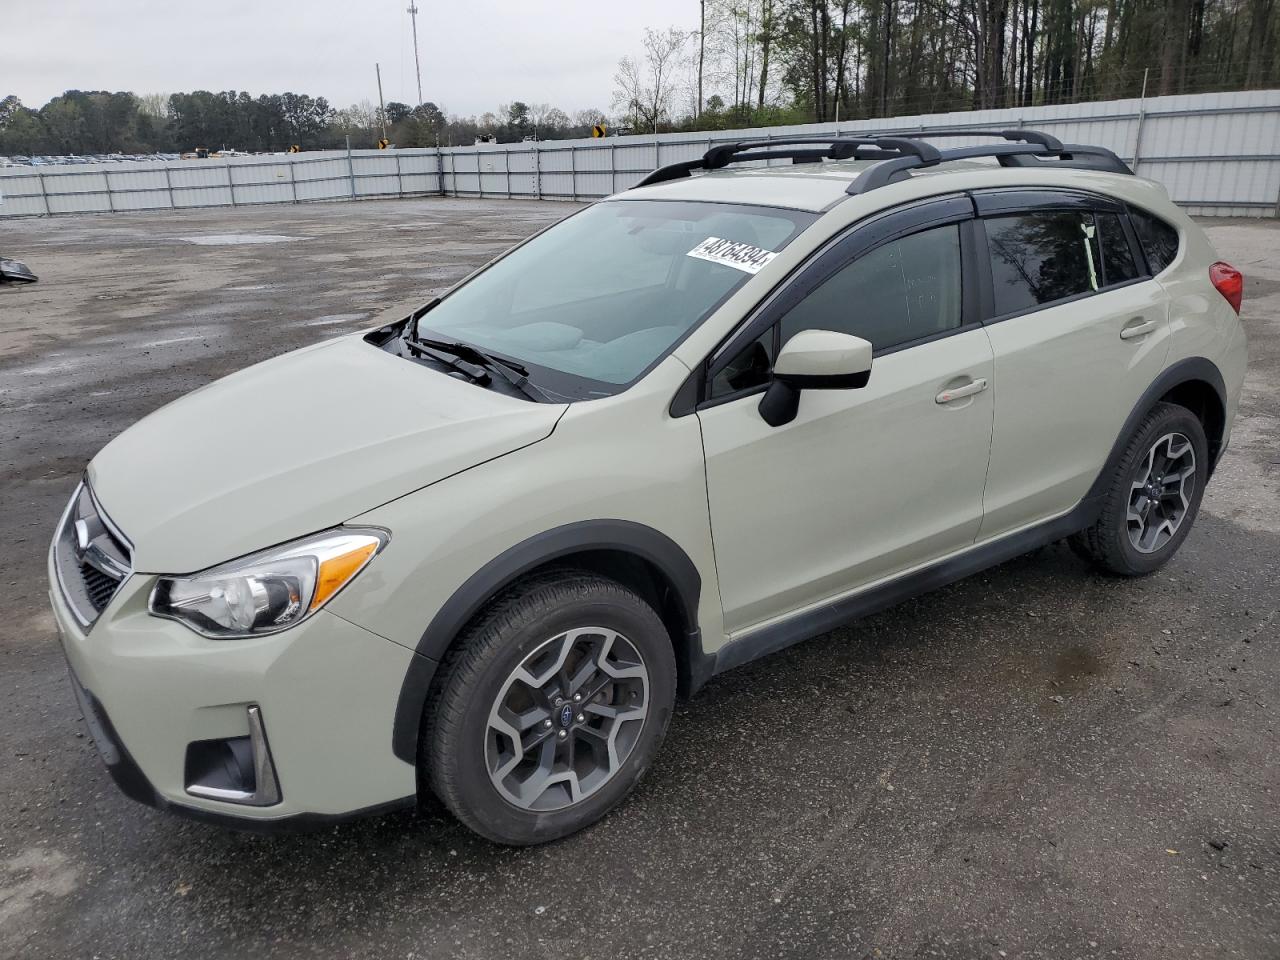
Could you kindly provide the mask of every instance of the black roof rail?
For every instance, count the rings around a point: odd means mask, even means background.
[[[852,195],[862,194],[904,178],[909,170],[954,160],[995,157],[1002,166],[1030,167],[1043,164],[1061,168],[1088,169],[1130,175],[1134,173],[1112,150],[1090,145],[1064,144],[1056,138],[1039,131],[1018,129],[996,131],[978,130],[960,130],[895,132],[892,136],[901,138],[996,137],[1015,142],[946,149],[940,152],[940,159],[932,163],[920,162],[910,157],[892,158],[867,169],[851,182],[846,192]]]
[[[910,170],[937,165],[952,160],[994,156],[1002,166],[1032,166],[1046,162],[1052,166],[1103,170],[1116,173],[1133,174],[1129,167],[1110,150],[1093,146],[1065,144],[1049,134],[1034,130],[927,130],[838,136],[809,135],[728,142],[712,146],[701,158],[669,164],[652,171],[634,186],[641,187],[690,176],[691,171],[720,169],[734,163],[790,158],[793,162],[858,159],[881,161],[863,171],[846,189],[848,194],[861,194],[904,178]],[[941,150],[921,140],[953,137],[997,137],[1009,142]]]
[[[641,187],[689,176],[691,171],[720,169],[732,163],[777,159],[789,159],[802,162],[826,159],[888,159],[908,155],[923,163],[937,163],[940,154],[937,148],[912,138],[900,138],[892,136],[827,136],[815,135],[729,142],[713,146],[699,159],[674,163],[656,169],[634,186]]]
[[[1020,142],[1038,144],[1050,151],[1059,152],[1063,151],[1063,144],[1056,138],[1041,131],[1018,129],[991,130],[949,129],[942,130],[896,131],[873,135],[906,138],[934,138],[997,137],[1013,142]]]

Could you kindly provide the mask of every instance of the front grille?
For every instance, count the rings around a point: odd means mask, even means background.
[[[128,542],[113,525],[99,506],[86,483],[82,483],[74,494],[58,531],[54,546],[54,562],[59,586],[63,596],[75,615],[86,628],[94,623],[131,571],[131,551]]]
[[[80,564],[80,570],[89,600],[95,611],[101,612],[119,587],[120,581],[114,579],[108,575],[87,564]]]

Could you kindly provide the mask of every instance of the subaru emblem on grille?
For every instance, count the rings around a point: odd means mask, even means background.
[[[78,559],[82,561],[91,541],[87,523],[85,519],[81,518],[75,520],[74,527],[76,542],[76,547],[75,552]]]

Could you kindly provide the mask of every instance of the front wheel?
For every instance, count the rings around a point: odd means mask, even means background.
[[[1164,402],[1156,404],[1139,424],[1121,458],[1104,499],[1101,513],[1094,525],[1070,538],[1074,549],[1107,572],[1128,576],[1145,575],[1163,566],[1183,543],[1196,517],[1208,474],[1208,449],[1203,427],[1198,418],[1184,407]]]
[[[440,669],[443,678],[428,708],[420,758],[435,793],[459,820],[478,833],[502,844],[525,845],[558,839],[591,824],[613,808],[639,780],[661,743],[675,701],[676,673],[671,640],[659,616],[638,595],[618,583],[580,571],[567,570],[541,576],[516,586],[495,601],[461,639]]]

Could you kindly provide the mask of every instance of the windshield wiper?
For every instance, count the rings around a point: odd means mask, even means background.
[[[488,371],[482,366],[468,362],[457,355],[452,356],[428,343],[414,339],[406,337],[403,342],[414,352],[420,355],[424,354],[440,364],[460,372],[472,382],[483,384],[489,382],[490,378]]]
[[[418,335],[413,337],[405,336],[405,343],[411,348],[426,352],[439,359],[441,354],[446,355],[442,361],[468,375],[477,382],[486,382],[489,372],[495,373],[509,384],[535,401],[548,402],[551,398],[529,380],[527,368],[517,362],[492,355],[466,342],[454,340],[442,340]]]

